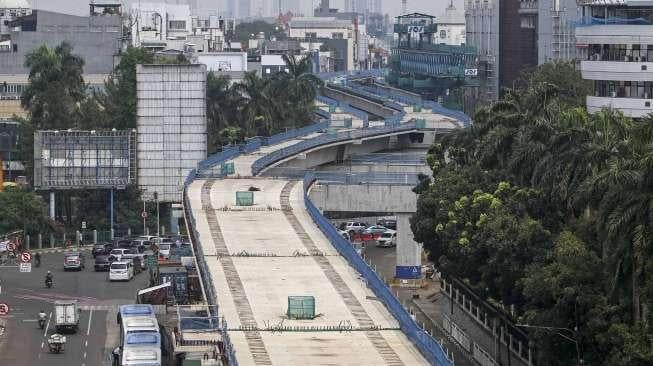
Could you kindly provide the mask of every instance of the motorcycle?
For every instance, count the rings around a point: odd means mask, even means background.
[[[52,279],[48,278],[45,279],[45,284],[47,288],[52,288],[52,283],[53,285],[52,281],[53,283]]]
[[[39,315],[38,322],[39,329],[44,329],[46,324],[46,316],[44,313],[40,313]]]

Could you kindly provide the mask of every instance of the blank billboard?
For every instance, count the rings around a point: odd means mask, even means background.
[[[190,170],[196,167],[197,163],[206,158],[207,149],[206,145],[207,137],[205,90],[206,82],[206,65],[137,65],[137,109],[138,113],[137,128],[138,136],[137,141],[138,183],[146,198],[152,199],[155,191],[160,202],[181,202],[183,185],[186,177]]]
[[[135,131],[124,130],[120,131],[37,131],[34,135],[34,185],[36,189],[47,190],[76,189],[101,189],[116,188],[120,189],[134,182],[135,164]]]

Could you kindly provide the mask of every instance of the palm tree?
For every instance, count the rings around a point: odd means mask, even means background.
[[[257,135],[270,135],[277,129],[278,123],[275,119],[276,114],[275,105],[278,98],[271,93],[270,80],[258,77],[255,71],[246,73],[242,82],[236,84],[235,90],[241,94],[245,101],[240,110],[242,125],[250,136]]]
[[[288,121],[291,127],[298,127],[306,124],[310,119],[310,113],[312,113],[314,108],[314,100],[317,94],[317,90],[323,86],[323,81],[311,73],[312,60],[309,56],[305,56],[298,58],[292,56],[284,55],[282,57],[286,65],[287,71],[278,73],[274,76],[278,83],[276,85],[285,97],[285,111],[288,112],[290,120]]]
[[[587,179],[584,192],[588,200],[597,211],[600,226],[605,234],[606,248],[605,253],[610,256],[611,270],[613,274],[612,290],[617,290],[617,281],[624,276],[630,284],[633,323],[637,324],[642,321],[642,286],[641,282],[646,254],[650,252],[653,236],[653,147],[650,143],[653,129],[653,119],[649,118],[637,125],[632,124],[628,119],[614,120],[599,117],[599,122],[604,124],[603,132],[612,130],[613,134],[596,134],[598,142],[611,147],[610,154],[601,170]]]
[[[68,128],[74,126],[79,104],[85,97],[86,86],[82,77],[84,62],[82,58],[72,53],[72,47],[68,42],[64,42],[52,49],[44,45],[28,53],[25,58],[25,66],[30,68],[29,84],[23,93],[21,102],[23,107],[28,110],[34,127],[38,129],[55,129]]]

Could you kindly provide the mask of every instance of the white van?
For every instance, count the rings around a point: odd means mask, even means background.
[[[118,261],[111,263],[109,270],[109,281],[130,281],[134,276],[134,272],[133,263],[130,259],[129,261]]]

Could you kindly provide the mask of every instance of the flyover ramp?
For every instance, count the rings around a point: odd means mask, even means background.
[[[367,287],[358,274],[336,250],[314,223],[305,208],[302,184],[295,181],[261,178],[196,180],[187,187],[192,213],[196,219],[197,245],[201,245],[214,285],[220,313],[227,320],[239,365],[315,365],[326,364],[349,365],[423,365],[428,363],[399,328],[397,321]],[[312,320],[294,320],[285,318],[288,295],[315,295],[317,319]],[[254,206],[235,206],[235,192],[247,190],[256,186]],[[333,331],[339,326],[351,327],[350,331]],[[290,331],[302,326],[314,328],[304,331]]]

